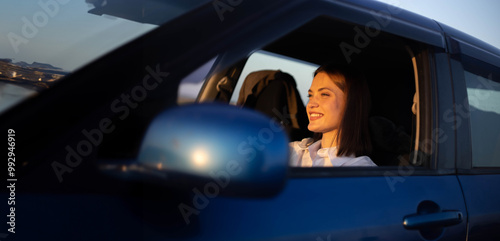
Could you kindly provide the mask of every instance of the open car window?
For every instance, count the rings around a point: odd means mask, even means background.
[[[417,61],[418,58],[425,59],[427,49],[426,45],[381,31],[365,33],[362,27],[326,17],[318,17],[277,40],[258,50],[253,51],[247,58],[217,73],[211,73],[200,95],[199,102],[217,101],[235,105],[241,93],[241,87],[251,72],[266,70],[278,70],[291,75],[294,80],[303,105],[307,104],[307,91],[313,78],[314,70],[323,63],[332,62],[342,65],[349,64],[359,69],[366,78],[369,86],[371,98],[371,107],[369,120],[371,140],[374,150],[369,157],[379,166],[406,166],[429,167],[433,149],[419,143],[423,143],[424,133],[431,129],[429,121],[422,121],[431,116],[412,112],[415,97],[416,102],[430,103],[430,89],[421,88],[423,82],[429,81],[427,74],[415,75],[415,70],[428,63],[424,61]],[[288,121],[280,119],[291,113],[280,111],[280,107],[263,112],[283,124]],[[304,135],[296,135],[288,133],[291,141],[298,141],[307,136],[307,124],[301,128]],[[427,113],[431,113],[430,106],[422,107]]]

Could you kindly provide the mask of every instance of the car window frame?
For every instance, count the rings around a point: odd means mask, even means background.
[[[430,50],[423,56],[416,56],[415,60],[416,72],[422,73],[418,78],[418,83],[424,91],[422,93],[422,98],[427,98],[425,105],[429,111],[423,117],[427,126],[424,132],[426,133],[424,138],[431,140],[438,137],[432,137],[439,134],[432,131],[432,127],[438,127],[439,121],[439,109],[434,107],[441,101],[438,92],[438,83],[443,82],[440,78],[444,78],[446,88],[450,87],[449,76],[442,76],[447,70],[442,70],[436,73],[442,67],[448,65],[448,61],[444,46],[439,45],[435,40],[439,38],[444,40],[444,36],[437,37],[437,32],[433,31],[419,29],[412,34],[408,31],[404,31],[403,37],[414,36],[418,36],[418,38],[409,38],[423,46],[420,51]],[[449,133],[449,139],[445,142],[437,143],[432,152],[430,164],[428,168],[411,167],[409,171],[405,171],[405,166],[395,167],[379,167],[375,169],[370,169],[362,170],[354,167],[355,171],[349,168],[340,170],[332,168],[332,169],[316,171],[312,168],[305,168],[301,169],[291,168],[291,176],[310,177],[317,177],[319,172],[323,176],[328,176],[332,177],[341,176],[388,176],[386,175],[406,176],[410,173],[417,176],[438,175],[447,175],[455,173],[455,160],[454,156],[444,156],[450,152],[442,152],[442,150],[454,150],[454,133]],[[216,81],[229,72],[236,73],[234,78],[239,78],[239,75],[249,55],[258,47],[262,47],[266,42],[259,46],[254,44],[254,48],[244,48],[243,50],[247,52],[246,57],[238,62],[239,68],[229,68],[231,61],[235,61],[234,48],[229,49],[225,54],[221,54],[215,64],[212,72],[209,74],[210,78],[202,89],[200,101],[207,101],[213,98],[214,90],[206,90],[215,84],[209,82]],[[328,12],[327,10],[335,9],[335,14],[347,6],[338,7],[338,2],[326,4],[325,2],[324,11],[319,11],[315,7],[313,12],[309,7],[304,6],[300,12],[301,20],[294,22],[294,28],[288,26],[288,32],[282,29],[280,32],[281,35],[288,33],[308,22],[308,21],[320,16],[325,16],[336,19],[340,21],[352,23],[338,16],[332,16],[333,12]],[[403,20],[394,20],[399,24],[388,27],[386,32],[401,36],[400,25],[407,25]],[[259,31],[266,33],[273,27],[267,25],[266,28]],[[358,12],[357,15],[364,14],[365,18],[370,17],[366,15],[375,13]],[[428,38],[418,35],[420,30],[428,35]],[[354,15],[346,18],[349,19],[355,19]],[[289,11],[286,15],[294,13],[294,11]],[[235,52],[242,53],[241,48]],[[359,19],[353,23],[363,21]],[[417,40],[427,39],[423,42]],[[424,93],[431,93],[430,95]]]

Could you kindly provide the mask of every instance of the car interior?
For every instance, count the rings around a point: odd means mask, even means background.
[[[375,29],[370,29],[372,37],[362,40],[353,38],[356,34],[355,28],[364,29],[365,27],[347,23],[327,17],[318,17],[299,28],[262,48],[261,50],[318,65],[330,62],[338,64],[350,64],[360,70],[367,80],[371,96],[371,107],[369,123],[373,152],[370,157],[379,166],[387,166],[410,165],[410,153],[415,146],[416,118],[412,111],[413,101],[417,84],[412,61],[413,55],[421,47],[409,40],[380,31],[374,36]],[[198,102],[208,102],[215,101],[228,103],[233,95],[238,95],[238,105],[262,112],[284,124],[291,141],[296,141],[312,135],[307,129],[308,122],[303,101],[296,97],[303,93],[307,93],[307,89],[297,89],[296,81],[308,81],[308,86],[312,80],[313,73],[310,74],[311,78],[307,80],[298,80],[288,73],[284,73],[270,66],[265,70],[256,71],[247,76],[240,76],[246,63],[246,59],[215,73],[210,73],[198,97]],[[341,44],[347,44],[357,49],[347,57],[342,51]],[[288,119],[284,119],[277,111],[284,108],[291,110]],[[238,79],[246,81],[240,90],[236,89]]]

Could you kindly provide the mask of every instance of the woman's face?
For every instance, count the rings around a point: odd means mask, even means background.
[[[338,130],[343,116],[346,99],[343,91],[337,86],[329,75],[324,72],[319,72],[314,78],[308,92],[309,96],[309,101],[306,107],[309,120],[308,129],[313,132],[320,133],[326,133]]]

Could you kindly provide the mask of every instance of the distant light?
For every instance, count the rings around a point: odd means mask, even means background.
[[[192,157],[193,163],[198,167],[205,167],[208,163],[208,155],[205,151],[201,149],[198,149],[194,151]]]

